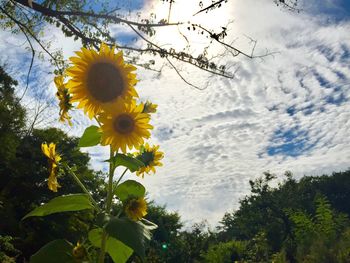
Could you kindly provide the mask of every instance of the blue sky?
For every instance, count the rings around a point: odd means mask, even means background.
[[[328,15],[337,19],[349,19],[350,13],[350,2],[347,0],[322,0],[317,3],[317,7],[315,7],[315,11],[317,14],[317,12],[324,15]]]
[[[234,41],[239,48],[250,50],[246,35],[258,40],[257,52],[278,51],[274,56],[253,60],[226,55],[221,62],[226,62],[236,70],[236,77],[231,80],[210,76],[179,63],[179,70],[194,83],[209,83],[208,88],[201,92],[186,85],[168,65],[163,65],[163,61],[156,59],[156,65],[164,68],[161,75],[141,69],[137,71],[140,81],[137,86],[141,99],[149,99],[160,106],[152,121],[154,128],[151,142],[158,143],[165,154],[164,165],[155,176],[148,176],[142,181],[147,187],[150,198],[161,204],[166,204],[169,210],[178,211],[187,224],[207,220],[214,226],[226,212],[237,208],[239,200],[249,193],[249,181],[261,176],[263,172],[269,170],[282,179],[284,171],[291,170],[298,179],[303,175],[323,174],[350,168],[350,104],[350,25],[349,16],[350,4],[347,0],[339,1],[307,1],[308,6],[299,14],[282,11],[273,5],[270,0],[231,1],[213,14],[217,19],[213,23],[234,17],[236,21],[229,26],[227,42]],[[57,105],[55,101],[52,68],[36,58],[28,94],[24,100],[29,112],[34,112],[36,103],[40,96],[50,108],[42,114],[38,128],[57,124]],[[23,43],[24,39],[2,32],[0,43],[1,59],[11,65],[10,70],[24,82],[30,55],[17,43]],[[167,16],[166,3],[156,0],[143,5],[141,1],[127,1],[146,17],[154,11],[159,19]],[[80,48],[80,44],[63,38],[61,34],[53,30],[52,36],[54,48],[62,48],[67,58]],[[174,44],[181,48],[179,29],[162,31],[153,38],[160,45],[167,46]],[[70,134],[79,136],[90,122],[80,111],[74,111],[73,128],[58,125]],[[93,157],[91,164],[92,168],[105,170],[106,149],[100,147],[95,149],[86,149]],[[197,9],[197,3],[180,0],[174,4],[173,20],[180,18],[182,14]],[[119,45],[133,40],[129,30],[117,26],[113,29]],[[211,21],[208,13],[196,18]],[[202,39],[194,39],[195,46],[202,44]],[[129,173],[125,179],[138,179]],[[213,46],[210,52],[218,52],[217,46]],[[21,94],[23,90],[20,85],[17,92]],[[139,40],[134,45],[143,46]],[[143,57],[146,61],[155,57]]]

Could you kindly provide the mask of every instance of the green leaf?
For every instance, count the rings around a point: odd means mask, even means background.
[[[61,239],[59,239],[50,242],[44,246],[38,251],[33,255],[32,255],[30,259],[30,263],[63,263],[61,262],[68,263],[75,263],[75,261],[72,254],[73,246],[73,245],[65,240]]]
[[[135,222],[130,220],[126,218],[114,218],[106,225],[105,230],[110,236],[119,240],[132,249],[143,259],[145,258],[145,250],[146,242],[151,239],[151,234],[149,230],[140,222]]]
[[[115,193],[120,200],[124,202],[126,200],[131,196],[136,198],[143,197],[145,196],[145,192],[146,190],[144,186],[136,181],[132,180],[128,180],[117,186],[116,190],[115,188]]]
[[[101,137],[101,132],[99,131],[99,127],[93,125],[87,128],[86,128],[81,138],[80,138],[78,146],[81,147],[89,147],[94,146],[100,143]]]
[[[116,154],[111,160],[107,160],[109,161],[113,164],[114,168],[119,167],[117,166],[122,166],[126,167],[132,172],[138,171],[140,168],[144,166],[144,163],[141,161],[133,157],[126,155],[118,153],[116,153]]]
[[[77,211],[87,209],[92,209],[94,208],[90,201],[90,200],[87,194],[73,194],[69,195],[61,196],[55,198],[51,200],[47,203],[43,205],[36,208],[25,216],[24,216],[22,220],[33,216],[44,216],[49,215],[54,213],[72,211]]]
[[[134,250],[124,244],[120,241],[112,237],[108,237],[107,241],[106,242],[106,251],[111,257],[115,263],[125,263],[132,254]],[[100,248],[101,244],[103,230],[100,228],[96,229],[92,229],[88,234],[88,237],[91,243],[96,247]]]

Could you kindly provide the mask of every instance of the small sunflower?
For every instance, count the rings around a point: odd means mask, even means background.
[[[144,143],[144,138],[150,138],[150,131],[148,130],[154,127],[149,124],[150,118],[148,114],[142,113],[143,105],[136,105],[136,103],[133,99],[130,104],[122,100],[119,102],[106,109],[106,111],[101,113],[99,120],[101,124],[102,135],[101,140],[101,145],[110,145],[114,151],[118,151],[120,148],[123,153],[126,153],[127,148],[132,149],[133,147],[137,148]]]
[[[144,198],[142,197],[138,198],[130,198],[126,203],[125,208],[125,212],[129,219],[136,221],[141,220],[146,214],[147,216],[147,204]]]
[[[144,164],[136,173],[137,176],[142,176],[143,179],[145,173],[149,174],[151,172],[155,173],[155,166],[160,166],[164,165],[159,161],[164,158],[164,153],[159,151],[158,152],[159,146],[154,145],[153,147],[150,147],[148,143],[146,143],[143,148],[141,146],[140,152],[136,153],[136,158],[142,161]]]
[[[75,53],[79,56],[77,57],[70,57],[73,65],[65,71],[71,78],[68,83],[67,86],[72,96],[72,102],[78,102],[78,108],[83,108],[85,113],[91,118],[101,112],[102,108],[117,102],[119,98],[127,99],[138,96],[134,88],[137,82],[135,73],[131,73],[137,69],[132,65],[124,63],[123,54],[121,51],[115,54],[114,47],[110,48],[102,42],[99,53],[94,50],[83,48]]]
[[[158,105],[156,104],[154,104],[148,101],[147,100],[144,104],[143,113],[155,113],[157,110]]]
[[[70,126],[72,126],[71,117],[68,113],[68,111],[72,108],[71,99],[69,92],[64,83],[64,77],[61,75],[59,75],[54,78],[54,82],[57,88],[57,91],[56,96],[59,100],[60,113],[59,111],[60,119],[58,119],[62,122],[67,121]]]
[[[46,143],[42,143],[41,147],[42,151],[44,154],[48,159],[50,174],[48,180],[48,187],[51,191],[56,192],[57,192],[57,188],[62,187],[58,184],[57,179],[57,167],[61,159],[60,155],[56,153],[56,146],[53,142],[48,145]]]
[[[72,253],[73,257],[78,261],[81,261],[86,258],[87,253],[85,247],[78,241],[76,246],[73,248]]]

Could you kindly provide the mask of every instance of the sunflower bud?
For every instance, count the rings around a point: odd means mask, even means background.
[[[73,256],[76,260],[81,261],[86,257],[86,252],[85,247],[81,245],[79,241],[78,241],[77,245],[73,248],[72,252]]]
[[[144,105],[143,111],[141,112],[146,113],[155,113],[157,110],[158,105],[156,104],[152,104],[151,102],[147,101],[146,102]]]

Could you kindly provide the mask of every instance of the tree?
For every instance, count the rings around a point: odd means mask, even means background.
[[[180,21],[170,22],[171,8],[177,3],[172,0],[161,0],[169,3],[169,17],[157,21],[155,17],[141,17],[136,21],[117,13],[120,8],[113,6],[113,1],[92,2],[88,1],[70,0],[60,1],[48,0],[37,2],[25,0],[3,1],[0,5],[0,19],[2,28],[11,30],[12,34],[23,33],[32,51],[32,59],[29,71],[30,72],[37,49],[34,47],[39,46],[42,52],[49,56],[57,71],[62,71],[65,67],[65,62],[60,51],[51,51],[48,43],[40,36],[47,30],[47,26],[55,26],[61,29],[65,36],[80,40],[84,46],[93,46],[97,48],[102,41],[111,45],[117,45],[119,49],[126,50],[131,62],[145,68],[160,71],[161,67],[155,68],[155,62],[152,58],[147,61],[140,60],[140,56],[147,54],[160,57],[172,67],[182,80],[193,87],[200,88],[187,80],[176,65],[175,60],[192,66],[205,72],[227,78],[234,78],[234,72],[230,72],[225,65],[219,65],[220,60],[223,56],[230,55],[234,57],[243,56],[250,58],[254,58],[268,55],[269,53],[255,55],[256,41],[252,41],[253,45],[251,52],[245,52],[226,40],[228,34],[227,27],[230,21],[218,31],[191,22],[185,23]],[[157,33],[157,29],[164,27],[179,27],[187,29],[191,35],[199,32],[207,43],[205,49],[193,56],[191,49],[178,50],[172,45],[166,48],[159,45],[151,38]],[[128,43],[123,45],[114,38],[110,27],[115,23],[131,30],[144,43],[141,47]],[[225,4],[229,0],[220,0],[207,3],[202,1],[197,1],[200,9],[194,12],[194,16],[205,15],[212,10]],[[290,10],[297,10],[297,0],[269,0],[276,4]],[[213,54],[209,58],[208,49],[214,42],[226,50],[220,54]],[[184,38],[188,41],[185,33],[179,33],[179,38]],[[193,43],[188,42],[190,48]]]
[[[251,182],[251,194],[245,197],[240,203],[240,208],[233,213],[226,213],[220,223],[218,237],[220,241],[227,242],[231,240],[249,240],[248,248],[260,248],[251,254],[256,256],[258,250],[267,251],[267,256],[271,258],[274,253],[276,258],[283,257],[290,262],[298,262],[301,254],[317,252],[323,246],[329,247],[331,243],[335,243],[335,247],[339,246],[339,252],[334,253],[327,250],[325,253],[331,253],[330,257],[335,258],[337,253],[346,253],[341,243],[347,244],[348,240],[346,229],[349,224],[344,215],[350,216],[347,204],[350,199],[349,193],[350,171],[334,173],[330,176],[325,175],[312,177],[306,176],[297,181],[292,176],[290,172],[286,172],[286,179],[273,189],[269,184],[274,176],[266,172],[264,177]],[[320,261],[306,261],[309,262],[332,262],[320,259]],[[321,242],[315,243],[316,238]],[[255,245],[254,240],[260,241]],[[334,251],[338,251],[333,247]]]
[[[19,143],[18,140],[25,125],[25,112],[24,108],[20,105],[18,99],[14,95],[14,88],[17,84],[17,81],[13,80],[4,70],[1,66],[0,68],[0,120],[1,118],[0,127],[0,139],[1,143],[0,152],[0,173],[3,168],[10,162],[15,158],[15,154]]]
[[[290,218],[294,225],[293,232],[296,243],[296,257],[298,262],[345,262],[343,261],[339,261],[338,255],[343,252],[344,247],[338,244],[344,242],[343,232],[349,224],[348,215],[334,211],[329,202],[324,196],[318,195],[315,199],[315,211],[313,216],[301,211],[294,211],[290,212]]]

